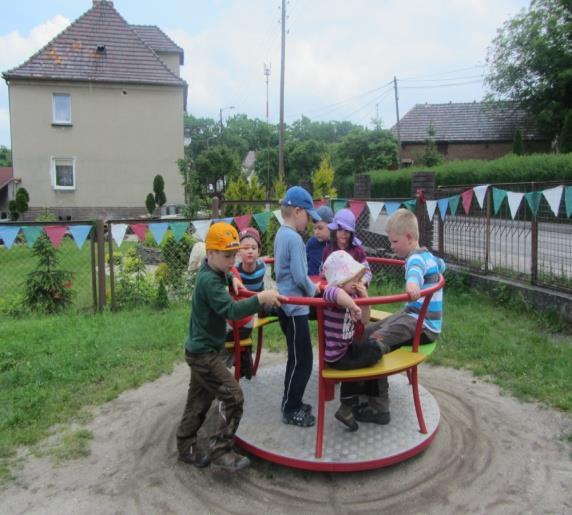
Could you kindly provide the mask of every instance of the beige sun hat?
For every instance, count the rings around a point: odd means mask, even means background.
[[[366,269],[365,265],[358,262],[349,254],[346,251],[340,250],[331,253],[323,264],[323,271],[329,286],[342,286],[349,281],[360,278],[364,273]]]

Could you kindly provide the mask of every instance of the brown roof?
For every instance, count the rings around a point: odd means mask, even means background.
[[[13,179],[13,167],[0,167],[0,189],[2,188]]]
[[[183,49],[174,43],[161,29],[156,26],[148,25],[135,25],[131,24],[130,26],[147,45],[156,52],[173,53],[178,53],[180,65],[184,65],[184,53]]]
[[[20,79],[83,81],[186,86],[186,82],[181,79],[166,66],[152,49],[122,17],[114,8],[112,1],[97,1],[91,8],[22,65],[4,73],[5,80]]]
[[[400,134],[402,142],[423,142],[428,136],[428,130],[431,123],[435,131],[434,139],[439,142],[498,141],[512,141],[516,128],[520,129],[524,140],[545,140],[549,139],[539,131],[533,117],[524,110],[511,103],[493,104],[472,102],[470,103],[424,104],[416,104],[400,121]],[[397,129],[394,125],[390,130],[397,138]]]

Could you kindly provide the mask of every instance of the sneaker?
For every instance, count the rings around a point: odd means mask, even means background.
[[[311,413],[312,409],[312,407],[310,404],[302,403],[301,405],[301,409],[309,413]],[[281,411],[284,412],[284,408],[282,406]]]
[[[335,414],[335,418],[341,422],[352,432],[358,430],[359,426],[356,421],[354,417],[352,407],[347,405],[341,404],[340,407]]]
[[[230,450],[212,460],[212,465],[216,467],[230,472],[234,472],[242,469],[250,465],[250,461],[248,458],[237,453],[233,450]]]
[[[191,446],[187,453],[180,453],[178,457],[179,461],[186,463],[191,464],[198,468],[202,468],[206,467],[211,463],[210,458],[199,449],[195,446]]]
[[[383,412],[376,409],[368,404],[361,404],[353,408],[353,415],[356,420],[362,422],[367,422],[374,423],[382,425],[387,425],[390,421],[390,411]]]
[[[302,427],[309,427],[314,426],[315,422],[315,417],[310,412],[305,410],[304,407],[300,407],[299,409],[292,412],[283,412],[283,423],[297,426]]]

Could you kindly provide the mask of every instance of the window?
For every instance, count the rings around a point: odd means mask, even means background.
[[[53,124],[64,124],[71,125],[71,97],[69,94],[57,93],[53,93]]]
[[[54,158],[52,160],[52,184],[54,189],[65,190],[75,190],[75,158]]]

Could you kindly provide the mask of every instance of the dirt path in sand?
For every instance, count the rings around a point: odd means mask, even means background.
[[[175,431],[185,399],[189,370],[185,364],[177,366],[174,372],[136,390],[126,392],[117,399],[95,410],[96,418],[86,427],[94,433],[90,456],[55,468],[48,460],[28,457],[15,482],[0,487],[0,511],[4,514],[89,514],[275,513],[379,513],[386,510],[401,514],[420,513],[457,514],[461,513],[506,514],[536,513],[572,514],[572,447],[560,439],[562,435],[572,433],[572,420],[563,414],[499,394],[497,387],[475,379],[467,372],[423,365],[420,374],[421,382],[439,402],[442,417],[439,430],[431,446],[421,455],[404,463],[381,470],[349,474],[312,473],[288,469],[255,459],[251,467],[235,475],[198,469],[176,462]],[[265,355],[265,363],[274,362],[282,356]]]

